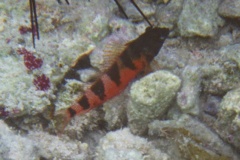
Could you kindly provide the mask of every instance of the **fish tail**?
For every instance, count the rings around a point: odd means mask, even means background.
[[[55,128],[57,131],[58,132],[63,133],[63,132],[65,128],[69,122],[74,116],[78,114],[87,112],[88,110],[85,111],[78,103],[75,103],[73,104],[69,107],[65,109],[60,110],[56,112],[55,113],[54,120],[54,124]]]
[[[61,133],[60,134],[64,132],[64,130],[68,124],[71,119],[71,117],[68,111],[68,109],[64,109],[60,110],[56,112],[54,117],[53,120],[54,127],[57,133]]]

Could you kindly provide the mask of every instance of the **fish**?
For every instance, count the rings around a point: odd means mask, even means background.
[[[96,79],[93,83],[83,94],[83,95],[76,99],[73,104],[67,108],[62,112],[61,110],[62,115],[65,116],[66,123],[71,120],[74,116],[86,113],[95,108],[102,105],[105,102],[111,99],[119,94],[127,87],[129,83],[139,75],[150,63],[159,52],[164,42],[169,34],[169,29],[167,28],[153,27],[151,26],[146,28],[145,32],[135,39],[125,44],[122,51],[119,53],[115,59],[103,73],[100,77]],[[74,70],[79,69],[87,68],[91,66],[89,56],[89,54],[83,54],[83,56],[77,59],[77,62],[73,66],[69,73],[65,74],[70,77],[74,75]]]
[[[73,103],[66,108],[61,110],[55,111],[55,122],[60,125],[55,125],[57,130],[63,131],[66,126],[71,119],[75,116],[84,114],[88,112],[93,109],[103,105],[107,101],[118,95],[141,73],[146,69],[154,58],[159,52],[168,36],[170,31],[168,28],[155,27],[151,24],[135,2],[131,0],[132,3],[150,26],[145,29],[145,32],[140,35],[136,38],[125,43],[111,44],[112,46],[106,45],[103,51],[107,51],[106,52],[107,57],[102,57],[107,59],[104,64],[102,68],[99,68],[102,73],[100,76],[93,81],[92,85],[85,90],[79,97],[75,99]],[[71,66],[70,70],[66,73],[62,84],[66,83],[65,79],[73,79],[80,80],[79,72],[78,71],[82,69],[87,69],[91,67],[96,68],[91,65],[90,54],[94,52],[91,50],[81,54]],[[123,7],[115,0],[116,4],[118,5],[119,9]],[[59,116],[62,117],[60,121],[58,118]],[[124,12],[123,9],[120,11]],[[123,15],[127,15],[126,13]]]

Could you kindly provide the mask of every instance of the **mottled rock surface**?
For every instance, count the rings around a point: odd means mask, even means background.
[[[128,128],[127,128],[113,132],[110,132],[100,140],[99,146],[97,147],[96,160],[124,160],[122,159],[130,160],[128,159],[135,160],[169,160],[169,156],[159,150],[154,149],[151,143],[146,140],[146,139],[133,135]]]
[[[181,35],[184,36],[188,37],[195,36],[209,37],[213,36],[217,33],[218,29],[218,25],[219,26],[223,25],[223,21],[218,15],[216,11],[220,2],[220,0],[205,0],[201,1],[195,0],[185,0],[183,5],[183,9],[179,17],[178,26]]]
[[[175,96],[181,84],[181,80],[178,77],[167,71],[158,71],[148,75],[140,80],[135,82],[132,86],[130,91],[130,95],[131,99],[128,105],[127,110],[128,119],[130,128],[133,133],[141,134],[145,132],[147,128],[147,124],[154,119],[163,116]]]
[[[231,147],[224,142],[217,136],[208,128],[203,124],[195,119],[187,115],[182,115],[178,120],[174,120],[160,121],[156,120],[149,124],[149,134],[156,139],[155,146],[160,145],[161,147],[170,148],[171,152],[176,153],[181,152],[181,158],[186,159],[197,160],[199,156],[204,160],[220,160],[218,159],[225,160],[238,160],[238,154],[232,151]],[[157,137],[166,137],[172,140],[165,144],[166,146],[157,143],[161,143],[161,139],[157,141]],[[171,159],[178,159],[173,154]]]
[[[19,159],[33,160],[37,159],[38,155],[36,152],[36,149],[34,143],[29,139],[20,135],[19,135],[13,131],[1,120],[0,121],[0,159],[14,159],[12,160]]]
[[[216,131],[224,140],[233,145],[237,148],[240,149],[240,133],[239,135],[240,129],[240,107],[239,109],[240,103],[240,90],[239,88],[228,92],[224,97],[220,105],[220,107],[218,115],[218,119],[215,123],[215,129]]]
[[[180,13],[181,13],[184,0],[171,0],[168,5],[163,4],[158,6],[156,12],[156,17],[161,27],[165,27],[173,29],[176,24],[177,24]]]
[[[43,158],[48,159],[88,159],[88,146],[86,143],[82,143],[79,141],[73,141],[65,137],[59,137],[51,135],[45,132],[37,131],[29,133],[28,138],[32,140],[33,141],[36,148],[36,153]]]
[[[201,71],[199,66],[186,66],[182,73],[183,83],[181,90],[178,94],[177,99],[178,104],[181,110],[185,113],[193,114],[194,115],[198,115],[199,113],[199,98],[198,100],[199,94],[199,90],[201,79]]]
[[[240,16],[240,0],[224,0],[220,5],[218,11],[221,16],[231,18],[239,18]]]
[[[229,59],[231,61],[235,62],[237,64],[239,71],[240,69],[240,44],[235,44],[233,45],[229,45],[222,48],[221,47],[220,54],[222,56],[226,56],[228,60]]]

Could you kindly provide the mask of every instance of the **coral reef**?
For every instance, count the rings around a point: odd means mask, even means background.
[[[69,1],[69,5],[65,3],[59,4],[55,1],[36,0],[40,34],[40,40],[36,40],[36,48],[32,47],[31,27],[29,19],[29,1],[10,0],[0,2],[0,131],[0,159],[44,159],[48,160],[55,159],[106,160],[111,159],[184,160],[188,159],[195,160],[199,159],[208,160],[240,160],[240,121],[239,117],[240,89],[240,51],[239,0],[134,0],[153,26],[170,28],[171,32],[159,53],[150,64],[151,70],[148,75],[140,75],[126,88],[124,92],[94,110],[72,118],[70,122],[60,116],[66,108],[74,102],[111,63],[119,52],[131,41],[143,33],[148,25],[129,0],[119,0],[128,16],[129,20],[120,12],[114,1],[104,0],[80,1]],[[76,79],[65,79],[65,74],[70,73],[75,62],[82,54],[91,53],[90,62],[93,68],[78,71],[73,75]]]
[[[32,82],[33,80],[33,75],[27,73],[25,67],[19,59],[14,56],[9,56],[7,57],[1,57],[0,62],[0,68],[1,74],[0,79],[1,83],[1,87],[0,91],[1,97],[0,105],[5,107],[5,111],[9,112],[10,117],[11,116],[16,116],[26,114],[35,114],[43,112],[44,109],[51,103],[49,98],[53,97],[51,89],[47,92],[41,91],[37,91],[35,86],[34,86]]]

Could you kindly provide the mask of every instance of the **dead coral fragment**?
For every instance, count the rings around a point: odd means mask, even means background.
[[[34,53],[30,52],[24,48],[19,48],[17,51],[19,54],[24,55],[24,63],[26,67],[30,70],[32,70],[37,69],[41,67],[43,63],[43,60],[39,58],[37,58],[32,54]]]
[[[36,86],[37,90],[40,90],[45,91],[49,89],[50,87],[50,81],[48,77],[47,77],[43,74],[39,76],[38,76],[33,80],[33,84]]]

